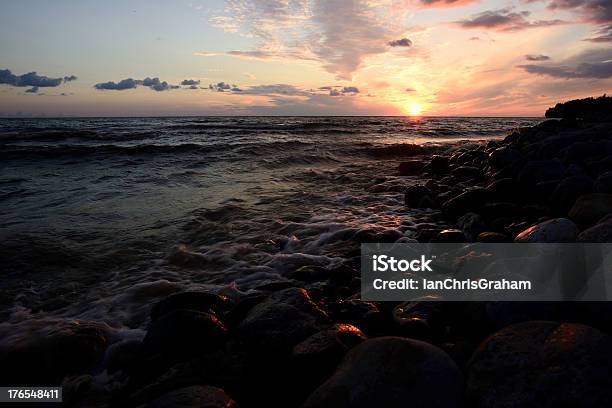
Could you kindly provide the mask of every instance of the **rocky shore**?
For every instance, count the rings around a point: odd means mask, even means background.
[[[354,252],[347,262],[332,270],[314,266],[301,267],[291,273],[291,281],[267,286],[247,296],[233,298],[206,292],[176,292],[151,307],[149,328],[144,340],[115,340],[114,330],[103,324],[75,322],[24,343],[0,350],[1,384],[63,385],[66,405],[84,407],[122,406],[129,407],[385,407],[610,406],[612,402],[612,309],[607,303],[449,302],[366,302],[360,300],[359,259]],[[612,123],[573,119],[548,120],[532,128],[518,129],[503,140],[460,145],[431,157],[414,148],[414,157],[397,163],[401,178],[410,183],[403,196],[407,207],[427,209],[408,230],[374,237],[378,241],[473,242],[609,242],[612,235]],[[371,242],[372,236],[355,237],[356,242]]]

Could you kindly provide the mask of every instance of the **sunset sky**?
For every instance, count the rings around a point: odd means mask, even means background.
[[[476,0],[292,0],[60,1],[2,1],[0,17],[0,115],[134,116],[175,115],[407,115],[541,116],[546,108],[557,101],[609,93],[612,89],[612,0],[524,0],[520,1]]]

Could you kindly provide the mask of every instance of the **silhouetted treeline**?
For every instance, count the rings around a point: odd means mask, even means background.
[[[580,118],[590,120],[608,120],[612,119],[612,97],[608,96],[604,95],[596,98],[591,97],[583,99],[579,99],[557,104],[553,107],[548,109],[544,115],[548,118]]]

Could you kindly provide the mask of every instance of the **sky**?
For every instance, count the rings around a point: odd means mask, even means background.
[[[609,93],[612,89],[612,0],[172,0],[128,0],[106,1],[84,0],[5,0],[0,6],[0,116],[133,116],[198,115],[417,115],[440,116],[542,116],[546,108],[560,101]]]

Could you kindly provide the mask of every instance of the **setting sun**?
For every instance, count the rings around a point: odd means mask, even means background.
[[[409,107],[409,114],[412,116],[417,116],[421,115],[422,110],[422,106],[418,103],[414,102]]]

